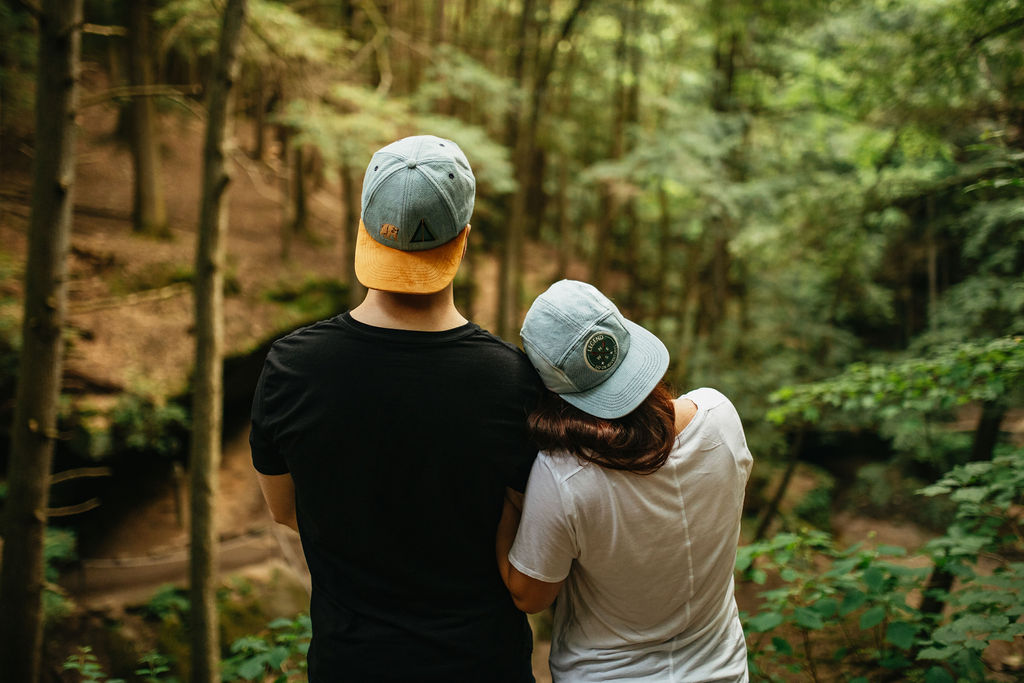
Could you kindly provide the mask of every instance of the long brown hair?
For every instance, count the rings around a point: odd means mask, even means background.
[[[545,450],[565,450],[581,458],[607,468],[649,474],[656,471],[666,462],[673,446],[675,437],[675,413],[673,397],[663,380],[637,408],[623,417],[612,419],[598,418],[574,407],[553,392],[547,391],[527,420],[530,432],[537,446]]]

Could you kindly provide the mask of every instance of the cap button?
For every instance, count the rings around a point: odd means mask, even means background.
[[[406,164],[408,168],[412,169],[416,167],[417,163],[417,161],[413,159],[409,159]]]

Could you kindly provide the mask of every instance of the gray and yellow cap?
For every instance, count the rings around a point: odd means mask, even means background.
[[[563,280],[553,284],[535,300],[525,317],[521,337],[525,351],[547,388],[584,412],[605,419],[614,419],[630,413],[644,400],[663,378],[669,364],[669,354],[663,343],[652,333],[622,316],[616,306],[595,287],[579,281]]]
[[[429,135],[403,138],[386,146],[374,153],[364,176],[362,194],[362,212],[355,250],[355,275],[364,286],[385,291],[422,294],[440,291],[454,279],[462,257],[475,198],[475,178],[465,155],[453,141]]]

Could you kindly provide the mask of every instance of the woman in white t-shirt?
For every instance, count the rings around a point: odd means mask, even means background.
[[[533,467],[523,501],[509,491],[498,532],[497,555],[501,575],[518,607],[527,612],[539,612],[555,602],[550,667],[554,681],[748,681],[746,647],[734,597],[733,577],[744,489],[752,462],[739,417],[729,400],[715,389],[696,389],[674,400],[662,380],[669,361],[667,349],[654,335],[623,317],[613,303],[588,284],[563,279],[540,296],[528,312],[521,332],[524,348],[550,392],[528,421],[541,451]]]

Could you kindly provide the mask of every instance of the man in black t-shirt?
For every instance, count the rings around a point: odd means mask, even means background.
[[[525,616],[515,608],[497,572],[494,541],[506,486],[522,491],[536,452],[528,440],[525,423],[541,385],[524,354],[462,317],[454,306],[452,282],[465,252],[476,182],[464,154],[452,141],[419,135],[394,142],[373,155],[364,178],[355,260],[357,278],[369,289],[364,302],[351,311],[294,332],[272,345],[254,396],[250,442],[254,466],[274,519],[299,531],[312,578],[311,615],[314,637],[307,657],[310,682],[533,682],[530,658],[532,639]]]

